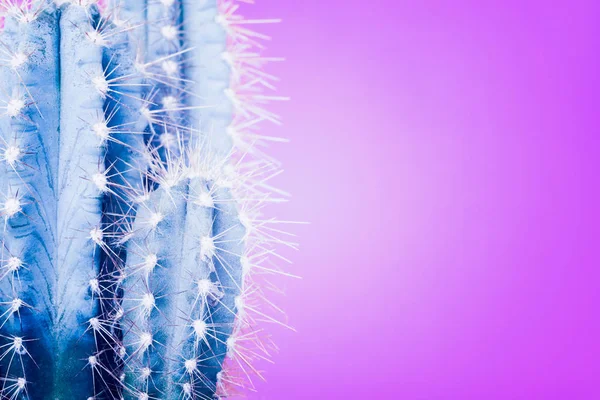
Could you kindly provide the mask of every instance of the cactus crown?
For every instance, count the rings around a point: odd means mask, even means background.
[[[278,309],[264,300],[263,276],[283,273],[271,263],[278,245],[297,246],[280,238],[282,221],[260,216],[266,204],[282,201],[288,195],[267,183],[279,170],[279,164],[261,151],[262,145],[282,139],[262,136],[255,129],[262,121],[280,122],[279,117],[264,109],[266,103],[285,99],[267,94],[276,79],[260,69],[275,59],[261,56],[263,36],[247,27],[276,20],[243,20],[234,2],[211,0],[121,0],[105,4],[90,0],[0,0],[4,24],[0,39],[0,212],[2,221],[0,263],[0,397],[10,399],[205,399],[227,397],[252,382],[251,375],[259,374],[253,361],[267,359],[273,347],[256,324],[264,321],[285,325]]]

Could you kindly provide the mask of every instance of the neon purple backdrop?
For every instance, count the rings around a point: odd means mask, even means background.
[[[248,398],[275,400],[312,399],[586,399],[600,399],[600,253],[598,91],[600,39],[599,4],[592,1],[552,2],[540,1],[453,1],[259,0],[256,6],[244,7],[246,16],[283,17],[283,24],[262,29],[274,37],[268,54],[287,56],[287,62],[270,68],[282,78],[280,93],[292,96],[292,102],[276,107],[287,124],[282,128],[267,128],[266,133],[289,136],[293,143],[273,149],[287,169],[279,184],[294,193],[293,202],[277,210],[281,218],[311,221],[311,225],[294,229],[300,236],[302,252],[291,255],[296,262],[291,271],[303,275],[304,281],[284,280],[288,296],[279,301],[299,333],[273,328],[280,351],[273,366],[265,366],[268,383],[257,383],[259,391]]]

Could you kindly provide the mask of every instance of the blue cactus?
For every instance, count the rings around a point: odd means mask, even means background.
[[[261,36],[242,26],[233,3],[214,0],[122,0],[100,7],[92,0],[1,0],[0,8],[5,20],[0,39],[0,181],[2,229],[0,263],[0,397],[10,399],[206,399],[227,396],[258,372],[252,361],[269,357],[268,341],[258,341],[257,321],[285,323],[254,300],[264,294],[254,277],[281,272],[270,264],[259,265],[270,256],[277,256],[274,245],[296,246],[277,237],[279,220],[259,220],[260,209],[270,201],[280,201],[287,195],[267,183],[278,172],[278,164],[258,150],[256,144],[281,140],[258,135],[254,129],[263,119],[279,123],[278,117],[261,108],[264,102],[283,99],[261,93],[272,86],[272,77],[258,69],[269,59],[252,50]]]

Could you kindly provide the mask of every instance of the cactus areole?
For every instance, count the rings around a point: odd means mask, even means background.
[[[278,60],[260,55],[264,36],[247,27],[277,20],[245,20],[239,16],[236,2],[211,0],[127,0],[104,2],[85,0],[0,0],[3,27],[0,33],[0,309],[0,399],[209,399],[229,397],[261,376],[253,362],[267,359],[272,349],[257,322],[284,324],[278,310],[262,297],[261,276],[282,273],[271,261],[278,245],[296,246],[278,237],[281,222],[260,216],[264,204],[282,201],[287,195],[266,182],[279,172],[279,165],[260,150],[266,142],[282,140],[259,135],[255,126],[264,120],[279,123],[279,118],[265,109],[265,103],[285,99],[265,92],[273,89],[273,77],[261,70],[265,63]]]

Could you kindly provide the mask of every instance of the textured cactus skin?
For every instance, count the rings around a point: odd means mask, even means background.
[[[269,187],[257,176],[274,174],[270,163],[252,162],[253,171],[245,176],[232,173],[236,107],[231,60],[227,61],[231,4],[226,3],[226,16],[217,0],[124,0],[101,4],[87,0],[0,0],[5,25],[0,35],[0,181],[2,228],[0,296],[0,399],[205,399],[228,397],[227,385],[242,386],[235,372],[227,371],[227,359],[248,375],[251,359],[268,357],[267,346],[243,355],[236,343],[249,341],[255,329],[244,298],[257,290],[246,288],[250,266],[250,220],[238,194],[245,184],[262,205]],[[259,258],[272,253],[267,244],[276,241],[271,233],[254,243]],[[270,119],[270,114],[245,116],[254,125],[253,119]],[[262,62],[244,48],[240,53]],[[278,322],[259,311],[260,318]]]
[[[23,368],[30,371],[33,379],[52,383],[52,360],[56,345],[53,321],[57,317],[54,305],[56,277],[51,272],[57,256],[58,235],[56,226],[58,190],[58,137],[59,115],[56,109],[59,85],[58,46],[58,21],[56,13],[50,12],[43,15],[34,23],[24,26],[7,20],[2,40],[18,52],[31,52],[33,56],[28,66],[20,71],[20,77],[7,68],[0,68],[0,79],[4,87],[5,100],[25,98],[25,84],[31,94],[37,98],[37,110],[29,106],[22,118],[6,117],[0,118],[0,130],[5,143],[29,149],[44,148],[45,152],[28,152],[23,155],[22,164],[3,162],[0,179],[4,196],[4,221],[2,257],[3,263],[1,287],[4,313],[2,320],[3,345],[12,341],[14,337],[35,338],[40,340],[24,342],[28,350],[36,354],[37,369],[29,357],[22,357],[24,363]],[[12,379],[2,382],[2,392],[11,395],[17,378],[22,375],[19,364],[2,362],[2,375]],[[8,218],[6,204],[12,196],[21,196],[20,201],[25,204],[23,211]],[[13,272],[5,266],[11,257],[18,257],[28,269],[26,274],[18,270]],[[15,298],[27,305],[16,310],[11,308]],[[20,280],[14,279],[15,272],[19,273]],[[17,137],[13,132],[24,133]],[[35,258],[26,256],[35,253]],[[39,199],[49,199],[43,203]]]

